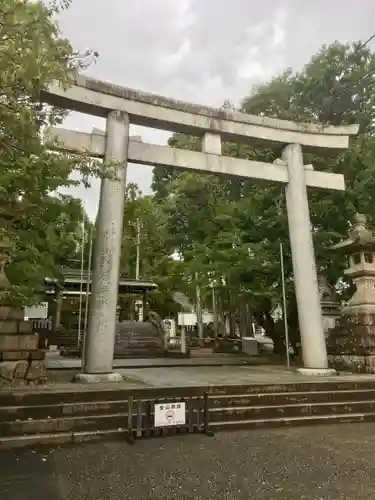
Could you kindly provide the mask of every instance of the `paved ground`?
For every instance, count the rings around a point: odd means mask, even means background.
[[[80,390],[78,391],[125,389],[148,387],[172,387],[228,385],[275,384],[281,384],[311,382],[336,382],[359,381],[375,381],[375,375],[342,373],[338,376],[318,377],[302,375],[294,370],[289,370],[284,366],[212,366],[152,367],[117,369],[124,377],[124,383],[79,384],[71,382],[78,369],[62,370],[49,370],[47,383],[27,389],[27,392]],[[25,387],[13,387],[11,391],[25,391]],[[9,390],[9,386],[2,386],[0,392]]]
[[[139,381],[151,386],[162,387],[168,387],[175,386],[180,387],[185,386],[230,385],[263,383],[283,383],[277,378],[281,377],[290,381],[298,381],[300,377],[304,382],[306,378],[290,372],[282,367],[274,367],[270,366],[262,367],[222,366],[212,366],[210,367],[186,367],[156,368],[152,367],[135,369],[130,368],[126,369],[119,369],[120,373],[134,381]]]
[[[120,369],[119,372],[134,382],[138,381],[150,386],[161,387],[170,387],[220,385],[265,384],[276,384],[310,382],[329,382],[371,380],[375,380],[375,375],[345,373],[328,377],[321,377],[301,375],[294,370],[289,370],[283,366],[222,366],[200,367],[182,367],[156,368],[152,367],[135,369],[130,368],[126,369]]]
[[[221,433],[212,438],[199,435],[137,441],[133,447],[125,443],[89,444],[55,450],[51,452],[0,452],[0,500],[142,500],[153,499],[186,500],[190,499],[221,500],[246,500],[253,497],[259,500],[375,500],[375,424],[353,424],[347,425],[229,433]]]

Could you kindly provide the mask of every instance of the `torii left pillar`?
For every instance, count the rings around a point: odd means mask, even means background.
[[[105,163],[114,167],[114,176],[102,179],[96,230],[96,244],[95,248],[88,330],[85,336],[82,365],[82,372],[76,376],[75,380],[79,382],[101,382],[109,381],[114,382],[123,380],[121,374],[112,371],[116,329],[116,313],[118,294],[118,286],[120,270],[121,246],[123,230],[123,217],[125,193],[129,137],[129,116],[124,112],[116,110],[110,112],[107,118],[106,137]]]

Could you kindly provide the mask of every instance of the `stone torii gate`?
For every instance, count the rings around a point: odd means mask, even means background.
[[[332,150],[337,153],[348,147],[349,136],[358,134],[358,126],[328,127],[311,124],[302,124],[195,105],[107,83],[78,74],[67,89],[54,84],[41,96],[45,102],[64,108],[106,118],[106,132],[89,134],[61,129],[52,129],[49,136],[59,141],[59,148],[104,158],[106,163],[116,162],[116,179],[103,179],[101,184],[89,319],[84,350],[82,373],[78,375],[78,380],[89,382],[122,380],[121,375],[112,371],[115,335],[117,300],[127,162],[146,165],[170,167],[277,182],[286,185],[286,201],[304,366],[303,373],[325,375],[332,373],[328,365],[308,205],[307,186],[345,191],[344,177],[340,174],[315,171],[312,165],[304,165],[302,151]],[[202,152],[194,152],[145,143],[129,138],[129,123],[137,125],[200,136],[202,140]],[[222,156],[221,140],[230,140],[282,151],[281,158],[272,164]]]

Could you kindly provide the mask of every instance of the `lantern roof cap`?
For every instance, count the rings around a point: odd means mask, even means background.
[[[347,252],[364,249],[371,250],[375,250],[375,236],[372,231],[367,228],[367,222],[365,214],[356,213],[354,219],[354,223],[352,229],[349,231],[347,239],[333,246],[331,250],[342,250]]]

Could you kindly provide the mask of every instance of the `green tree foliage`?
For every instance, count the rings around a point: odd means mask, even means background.
[[[250,304],[254,315],[275,341],[280,342],[280,332],[272,320],[271,311],[281,296],[279,252],[280,241],[284,247],[289,301],[288,314],[293,340],[298,338],[296,309],[293,286],[293,279],[284,194],[281,185],[255,183],[250,180],[227,179],[155,169],[154,186],[157,196],[164,199],[165,210],[171,214],[170,234],[171,242],[208,284],[212,273],[225,284],[221,293],[232,293],[232,300],[226,302],[225,307],[235,311],[242,298]],[[352,46],[336,43],[322,48],[300,72],[294,73],[290,70],[255,89],[241,104],[241,110],[247,113],[307,122],[318,122],[334,125],[360,123],[360,135],[352,142],[348,151],[335,158],[325,155],[306,155],[305,162],[314,164],[315,169],[343,173],[346,177],[347,193],[310,190],[309,197],[316,255],[319,272],[324,273],[332,285],[342,276],[344,264],[342,257],[331,253],[328,248],[346,235],[355,211],[365,212],[371,223],[375,224],[375,211],[371,196],[375,191],[375,144],[373,134],[375,95],[374,91],[375,55],[367,48],[357,43]],[[243,144],[224,143],[223,154],[244,158],[272,161],[281,153],[255,149]],[[200,150],[198,138],[176,134],[169,140],[172,147]]]
[[[136,184],[128,184],[126,192],[124,211],[124,223],[121,266],[122,273],[135,280],[136,275],[137,239],[139,238],[140,279],[151,280],[157,283],[158,290],[149,294],[148,299],[150,303],[150,307],[164,317],[178,312],[178,306],[173,299],[173,292],[178,291],[187,291],[182,277],[183,263],[172,257],[175,248],[171,246],[168,236],[169,224],[167,213],[163,210],[159,201],[153,196],[143,196]]]
[[[7,238],[12,244],[11,261],[9,273],[13,287],[11,291],[13,298],[22,303],[37,299],[35,294],[44,274],[50,274],[75,245],[71,240],[82,214],[80,204],[70,198],[52,195],[60,188],[77,184],[71,178],[72,171],[79,171],[87,183],[90,175],[97,173],[98,167],[87,159],[67,154],[58,154],[49,150],[42,141],[42,128],[60,123],[66,112],[41,104],[40,94],[54,79],[67,86],[70,71],[84,66],[90,59],[90,54],[76,54],[67,40],[61,37],[55,16],[59,8],[68,6],[68,1],[47,4],[25,0],[2,0],[0,7],[0,197],[1,239]]]
[[[314,190],[309,193],[310,213],[315,232],[315,248],[319,267],[328,274],[329,281],[334,284],[342,274],[343,261],[340,256],[335,256],[326,251],[328,247],[346,235],[354,213],[358,211],[366,213],[371,223],[375,222],[375,212],[371,198],[374,187],[374,176],[375,172],[373,127],[375,96],[374,90],[375,56],[370,50],[357,43],[351,46],[337,43],[323,47],[299,73],[294,75],[289,71],[264,86],[259,87],[253,94],[243,100],[242,108],[245,112],[298,121],[318,122],[334,125],[358,123],[360,127],[359,137],[353,140],[349,149],[337,158],[333,158],[328,155],[306,155],[306,163],[312,162],[315,169],[343,173],[346,181],[346,192],[342,193]],[[264,197],[264,203],[270,202],[269,195]]]
[[[19,207],[19,213],[13,211],[12,228],[7,232],[11,234],[14,247],[11,260],[7,268],[7,275],[12,285],[11,292],[12,302],[23,304],[40,300],[43,290],[43,281],[45,277],[58,277],[64,265],[71,267],[76,260],[79,268],[81,236],[82,231],[81,224],[84,214],[80,201],[70,197],[58,197],[51,196],[43,198],[43,211],[39,207],[35,212],[31,208],[28,217],[24,216],[22,203]],[[16,217],[20,212],[20,218]]]

